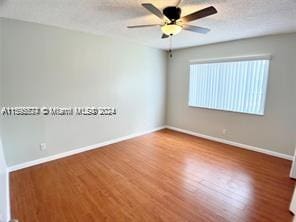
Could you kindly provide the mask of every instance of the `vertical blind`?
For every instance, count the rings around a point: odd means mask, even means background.
[[[233,61],[214,62],[199,64],[190,64],[190,71],[189,96],[189,106],[214,109],[245,113],[261,115],[264,115],[264,110],[266,93],[269,67],[269,59],[259,59],[255,60]]]

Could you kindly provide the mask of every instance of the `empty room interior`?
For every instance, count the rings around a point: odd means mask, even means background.
[[[287,222],[296,221],[296,191],[294,192],[296,173],[296,65],[296,0],[288,0],[61,0],[0,0],[0,222],[158,222]]]

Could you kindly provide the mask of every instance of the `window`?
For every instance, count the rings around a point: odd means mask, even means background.
[[[204,62],[197,62],[190,64],[189,100],[189,106],[237,112],[247,113],[251,114],[264,115],[265,102],[270,58],[264,57],[256,57],[251,58],[244,58],[233,60],[228,59],[218,61],[216,60]]]

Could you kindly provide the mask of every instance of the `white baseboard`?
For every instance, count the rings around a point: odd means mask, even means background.
[[[139,133],[130,134],[130,135],[117,138],[107,141],[80,148],[75,149],[65,152],[57,154],[42,158],[27,162],[15,165],[9,167],[9,172],[11,172],[29,167],[43,163],[69,156],[73,155],[87,151],[95,149],[119,142],[130,139],[147,134],[160,130],[165,128],[165,126],[161,126],[154,129]]]
[[[296,179],[296,155],[295,151],[296,153],[296,149],[295,147],[294,154],[292,162],[292,165],[290,171],[290,178]],[[296,210],[296,205],[295,208]]]
[[[191,131],[178,128],[171,126],[163,126],[154,129],[139,133],[135,133],[127,136],[121,137],[107,141],[92,145],[80,148],[75,149],[62,153],[46,157],[31,161],[11,166],[8,169],[9,172],[11,172],[29,167],[61,158],[66,157],[87,151],[106,146],[112,144],[116,143],[133,138],[147,134],[166,128],[176,131],[199,137],[218,142],[226,144],[245,149],[258,152],[277,157],[289,160],[293,160],[293,156],[272,151],[252,146],[231,141],[198,133]]]
[[[231,141],[216,137],[214,137],[198,133],[192,131],[186,130],[171,126],[166,126],[166,128],[176,131],[202,138],[230,145],[241,148],[257,152],[262,153],[273,156],[289,160],[293,160],[293,156],[265,149],[252,146],[235,142]]]
[[[9,221],[11,220],[11,215],[10,200],[10,183],[9,174],[9,170],[7,167],[6,172],[6,202],[7,200],[6,205],[6,219],[4,220]]]

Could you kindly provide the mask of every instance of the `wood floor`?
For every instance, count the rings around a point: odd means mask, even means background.
[[[11,174],[11,194],[12,216],[22,222],[76,222],[108,221],[112,222],[123,221],[166,221],[170,222],[191,221],[221,222],[226,221],[236,222],[253,221],[283,222],[292,220],[292,215],[288,210],[294,186],[294,181],[288,178],[291,162],[281,159],[194,137],[169,130],[163,130],[151,134],[66,158],[18,171]]]

